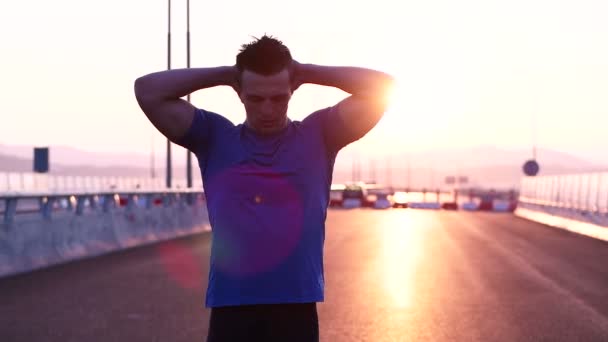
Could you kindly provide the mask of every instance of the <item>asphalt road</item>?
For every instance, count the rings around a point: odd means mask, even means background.
[[[385,211],[361,210],[329,210],[325,250],[326,286],[326,302],[319,304],[321,341],[358,341],[608,341],[608,243],[526,221],[509,214],[454,212],[396,209]],[[209,312],[203,305],[210,243],[209,234],[196,236],[77,262],[0,280],[0,341],[205,341]]]

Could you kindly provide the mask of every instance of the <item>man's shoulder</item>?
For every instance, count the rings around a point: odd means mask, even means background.
[[[199,117],[201,123],[198,128],[199,132],[204,133],[209,135],[212,140],[225,136],[230,135],[237,130],[240,125],[236,125],[230,120],[223,115],[216,112],[203,109],[197,109],[197,114]]]
[[[335,107],[332,106],[319,109],[311,113],[304,118],[300,123],[306,125],[323,125],[334,109],[334,108]]]
[[[226,126],[231,127],[235,127],[234,123],[225,117],[225,116],[213,111],[208,110],[200,108],[196,108],[196,115],[197,115],[201,116],[204,120],[208,121],[212,124],[214,124]]]

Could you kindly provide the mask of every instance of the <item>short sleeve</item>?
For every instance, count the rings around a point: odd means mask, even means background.
[[[318,128],[322,131],[328,149],[333,152],[337,152],[349,144],[362,138],[369,130],[363,130],[348,124],[338,115],[338,107],[337,106],[328,107],[315,112],[307,117],[304,122],[309,121],[311,124],[319,126]]]
[[[194,152],[198,149],[197,147],[202,145],[206,143],[209,139],[209,121],[206,111],[200,109],[196,109],[194,115],[192,122],[188,130],[184,136],[176,140],[175,143],[189,150]]]
[[[177,144],[193,152],[198,155],[201,151],[209,146],[212,142],[213,136],[218,131],[234,125],[229,120],[218,114],[202,109],[196,108],[193,120],[189,129],[186,134],[175,142]]]

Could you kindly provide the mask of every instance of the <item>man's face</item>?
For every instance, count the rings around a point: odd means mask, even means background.
[[[292,94],[289,71],[286,69],[276,74],[265,76],[246,70],[241,74],[240,91],[239,96],[245,107],[248,126],[258,133],[264,135],[278,132],[287,125],[287,114],[288,104]]]

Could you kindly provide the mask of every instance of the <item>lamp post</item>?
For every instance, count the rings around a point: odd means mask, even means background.
[[[187,43],[187,68],[190,68],[190,0],[187,0],[187,31],[186,35]],[[190,150],[186,150],[187,156],[186,166],[187,180],[187,187],[191,189],[193,185],[192,182],[192,158]],[[187,101],[191,103],[191,96],[189,93],[187,96]]]
[[[171,147],[171,143],[169,139],[167,139],[166,146],[166,187],[171,189],[172,185],[172,174]],[[171,70],[171,0],[168,0],[168,24],[167,47],[167,70]]]

